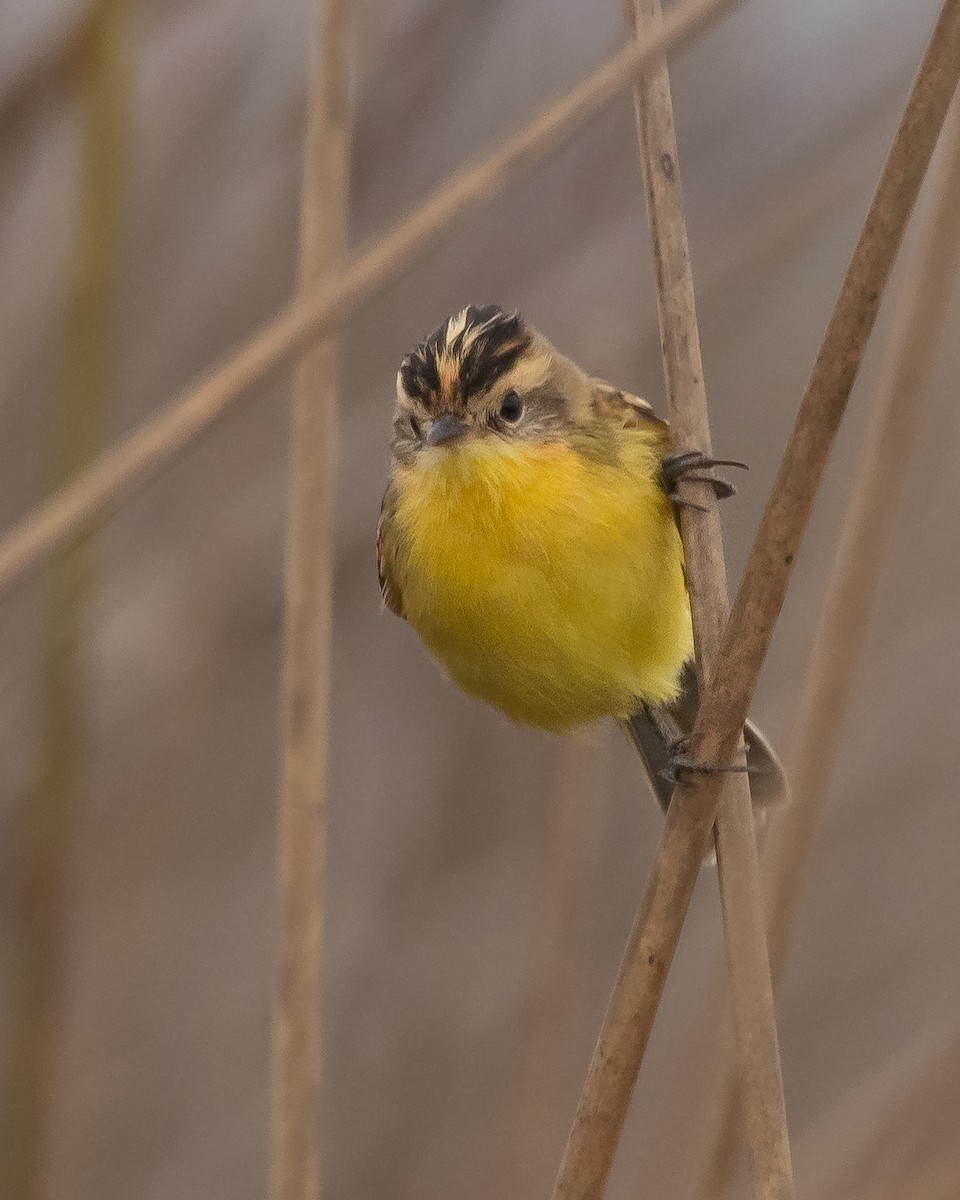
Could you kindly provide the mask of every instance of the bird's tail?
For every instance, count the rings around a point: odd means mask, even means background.
[[[681,693],[677,701],[668,707],[656,708],[644,705],[632,716],[620,722],[624,731],[639,753],[652,790],[663,810],[667,811],[674,785],[671,781],[671,758],[676,752],[677,743],[690,734],[699,704],[699,693],[695,671],[688,665],[684,670]],[[789,786],[783,765],[767,738],[754,724],[747,720],[744,730],[752,803],[758,818],[769,806],[789,801]]]

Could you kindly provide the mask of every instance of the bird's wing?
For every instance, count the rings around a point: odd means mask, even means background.
[[[590,381],[593,386],[591,404],[594,415],[598,418],[617,422],[624,428],[660,429],[665,443],[669,442],[670,432],[668,423],[656,415],[648,402],[639,397],[615,388],[602,379],[594,379]]]
[[[386,605],[396,616],[404,617],[402,594],[396,577],[395,563],[399,540],[399,533],[395,519],[397,499],[396,490],[392,483],[387,487],[382,501],[376,536],[377,566],[381,595]]]

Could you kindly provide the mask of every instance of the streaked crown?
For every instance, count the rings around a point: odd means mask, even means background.
[[[398,388],[412,401],[418,401],[430,413],[465,412],[471,399],[485,392],[503,375],[511,369],[530,346],[534,336],[517,313],[507,314],[497,306],[491,305],[482,307],[468,306],[442,324],[402,360],[398,375]]]

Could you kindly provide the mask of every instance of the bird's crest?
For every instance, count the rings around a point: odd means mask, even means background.
[[[504,372],[508,371],[531,344],[532,336],[518,313],[507,314],[497,306],[470,306],[451,317],[401,360],[397,386],[412,400],[417,400],[430,411],[463,411],[471,397],[486,391]]]

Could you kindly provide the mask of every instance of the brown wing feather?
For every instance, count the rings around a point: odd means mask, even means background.
[[[591,405],[594,415],[599,418],[619,422],[623,428],[654,428],[661,432],[665,447],[670,443],[670,428],[667,422],[656,415],[648,402],[639,397],[615,388],[604,380],[594,378]]]
[[[377,566],[381,595],[386,605],[396,616],[404,617],[402,595],[395,576],[395,556],[398,538],[395,521],[396,505],[396,490],[392,484],[387,488],[382,501],[376,536]]]

